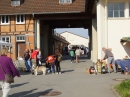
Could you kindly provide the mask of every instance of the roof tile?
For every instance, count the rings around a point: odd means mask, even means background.
[[[19,6],[15,7],[11,6],[11,0],[0,0],[0,14],[24,14],[39,13],[49,13],[54,12],[52,13],[57,12],[74,12],[78,11],[83,12],[85,11],[85,1],[87,0],[73,0],[75,1],[71,4],[59,4],[59,0],[24,0],[24,3]]]

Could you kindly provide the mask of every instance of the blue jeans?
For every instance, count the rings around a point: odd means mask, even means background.
[[[30,60],[27,61],[28,63],[29,68],[32,68],[32,61]]]
[[[51,65],[51,70],[54,74],[55,70],[55,66],[53,65]]]
[[[108,57],[107,60],[107,65],[109,74],[111,72],[110,69],[110,65],[112,62],[112,66],[115,73],[116,71],[115,62],[114,57]]]
[[[29,72],[32,67],[31,63],[32,64],[33,63],[29,60],[25,60],[25,64],[27,72],[28,70]]]

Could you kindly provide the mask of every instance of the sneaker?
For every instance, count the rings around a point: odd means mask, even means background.
[[[58,73],[59,72],[55,73],[58,74]]]
[[[61,72],[58,73],[61,74]]]

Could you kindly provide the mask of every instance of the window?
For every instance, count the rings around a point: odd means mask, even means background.
[[[23,15],[16,15],[16,24],[24,24],[25,22],[25,16]]]
[[[25,41],[25,35],[19,35],[17,36],[16,37],[16,41]]]
[[[108,3],[108,17],[124,17],[124,3]]]
[[[1,16],[1,24],[9,24],[10,23],[9,16],[5,15],[7,16]]]
[[[10,36],[1,36],[0,39],[2,41],[10,43]],[[0,49],[4,47],[7,47],[10,51],[10,47],[6,46],[0,46]]]
[[[20,6],[20,0],[18,1],[19,0],[15,1],[17,0],[12,0],[11,3],[12,6]]]
[[[72,3],[72,0],[60,0],[59,3],[64,4],[68,4]]]

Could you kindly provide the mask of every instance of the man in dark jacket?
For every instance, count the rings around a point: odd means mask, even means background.
[[[31,68],[32,67],[28,65],[30,65],[28,61],[30,61],[30,57],[29,50],[27,48],[24,54],[24,57],[25,61],[26,71],[29,72]]]

